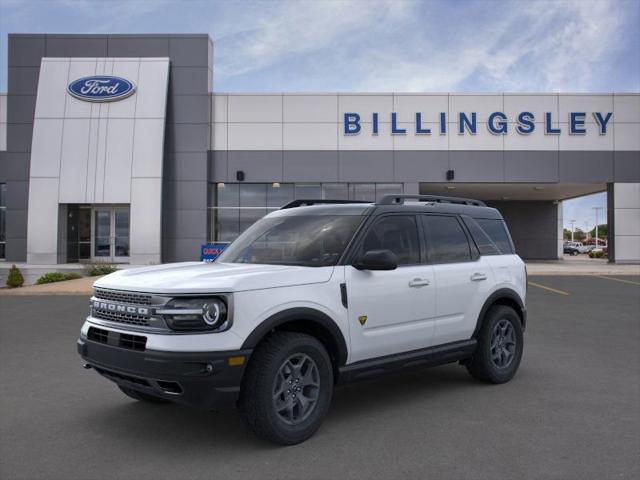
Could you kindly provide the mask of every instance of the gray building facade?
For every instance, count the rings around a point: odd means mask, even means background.
[[[387,193],[417,193],[475,197],[499,208],[509,224],[519,255],[531,259],[552,259],[562,257],[562,200],[607,190],[608,204],[610,259],[621,262],[640,262],[640,94],[510,94],[294,93],[262,94],[213,93],[213,43],[207,35],[46,35],[17,34],[8,36],[8,93],[0,96],[0,189],[4,192],[4,239],[2,245],[5,261],[44,264],[86,261],[116,261],[143,264],[199,259],[201,244],[230,241],[259,217],[295,198],[375,199]],[[70,95],[69,84],[89,76],[109,75],[130,80],[137,88],[129,97],[106,103],[87,102]]]

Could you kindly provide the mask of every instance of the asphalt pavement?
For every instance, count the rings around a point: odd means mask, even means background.
[[[13,479],[327,479],[597,479],[640,478],[640,276],[532,277],[528,300],[529,318],[524,355],[518,375],[508,385],[486,386],[471,379],[462,366],[449,365],[419,372],[399,374],[336,389],[327,420],[316,435],[300,446],[280,447],[265,443],[248,432],[234,412],[216,413],[200,412],[173,405],[150,405],[131,400],[94,372],[83,370],[74,345],[88,307],[87,296],[0,296],[0,479]]]

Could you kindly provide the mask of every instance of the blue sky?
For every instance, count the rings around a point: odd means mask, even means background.
[[[557,91],[568,92],[640,92],[640,0],[467,1],[337,0],[306,2],[302,1],[106,0],[0,0],[0,91],[6,91],[7,33],[122,33],[187,32],[208,33],[214,39],[214,90],[219,91],[412,91],[447,92]],[[593,216],[590,206],[606,204],[604,195],[565,202],[565,219],[575,218],[581,226]]]

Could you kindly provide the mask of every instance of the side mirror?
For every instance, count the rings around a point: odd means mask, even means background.
[[[397,268],[398,264],[397,256],[391,251],[386,249],[381,249],[379,250],[371,250],[366,252],[358,261],[353,264],[353,267],[359,270],[393,270]]]

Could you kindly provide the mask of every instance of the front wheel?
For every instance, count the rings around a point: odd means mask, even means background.
[[[513,378],[519,366],[523,351],[523,336],[520,318],[513,308],[507,306],[500,305],[490,308],[487,312],[477,338],[478,343],[475,353],[466,366],[469,373],[476,379],[489,383],[498,384],[507,382]]]
[[[333,371],[331,361],[323,345],[315,338],[306,334],[291,332],[275,332],[259,345],[253,355],[244,377],[239,404],[240,413],[244,421],[254,433],[260,437],[278,444],[287,445],[300,443],[312,436],[321,424],[329,408],[333,390]]]

